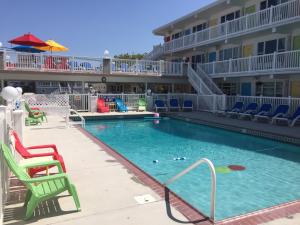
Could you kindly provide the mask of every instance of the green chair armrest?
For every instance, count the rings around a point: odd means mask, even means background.
[[[57,166],[59,173],[63,173],[62,167],[59,161],[55,160],[50,160],[52,161],[40,162],[39,162],[27,164],[21,167],[25,169],[40,167],[45,167],[53,165]]]
[[[57,179],[66,178],[68,179],[67,175],[64,173],[60,174],[48,175],[40,177],[36,177],[29,179],[22,179],[23,182],[35,183],[48,181]]]

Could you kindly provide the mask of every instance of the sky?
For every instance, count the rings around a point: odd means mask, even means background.
[[[30,32],[43,40],[52,39],[62,44],[70,49],[66,54],[71,55],[97,57],[103,56],[103,53],[107,48],[112,56],[117,54],[126,53],[142,53],[152,51],[152,46],[162,42],[162,37],[154,36],[152,30],[214,1],[212,0],[104,0],[53,0],[49,1],[41,0],[1,0],[0,29],[0,42],[7,47],[12,47],[7,41],[28,32]]]

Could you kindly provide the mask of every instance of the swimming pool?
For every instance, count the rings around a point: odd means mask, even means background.
[[[266,139],[251,136],[172,119],[161,120],[159,124],[141,119],[130,119],[126,120],[115,120],[87,121],[86,130],[95,136],[128,159],[160,182],[164,182],[184,169],[199,159],[204,157],[210,159],[216,167],[217,175],[216,220],[220,220],[295,200],[300,199],[300,152],[299,147]],[[169,188],[204,214],[209,215],[210,205],[210,172],[207,166],[203,165],[192,171],[169,186]],[[229,169],[229,165],[240,165],[242,170]]]

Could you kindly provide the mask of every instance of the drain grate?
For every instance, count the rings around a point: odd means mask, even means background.
[[[153,202],[157,201],[156,200],[154,197],[149,194],[145,194],[147,195],[135,196],[134,198],[138,204],[145,204]]]

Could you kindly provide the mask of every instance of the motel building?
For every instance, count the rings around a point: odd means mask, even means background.
[[[7,85],[21,86],[25,92],[31,92],[43,94],[56,93],[85,93],[92,89],[99,93],[144,93],[148,90],[157,93],[197,93],[203,95],[219,94],[248,96],[295,97],[300,97],[300,0],[218,0],[189,14],[177,19],[154,30],[153,33],[163,37],[164,43],[154,46],[152,51],[146,55],[144,60],[130,60],[111,58],[107,52],[100,58],[55,55],[42,53],[27,53],[14,51],[7,49],[0,49],[0,74],[1,88]]]
[[[300,0],[219,0],[157,28],[152,33],[163,37],[163,43],[153,47],[153,51],[147,55],[147,59],[158,60],[164,60],[174,62],[188,62],[192,69],[188,73],[212,79],[221,91],[228,95],[259,96],[300,97]],[[187,74],[190,81],[193,75]],[[193,86],[197,89],[195,82]]]

